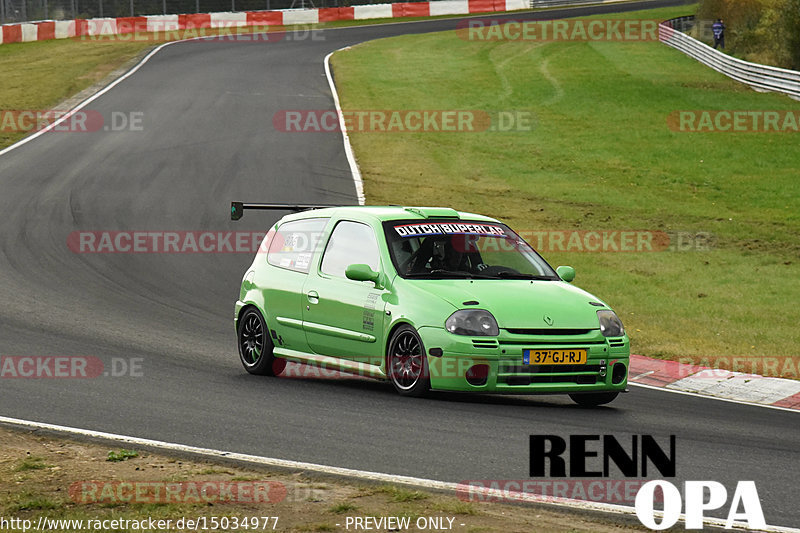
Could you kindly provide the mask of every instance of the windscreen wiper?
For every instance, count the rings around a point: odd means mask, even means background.
[[[472,278],[483,279],[491,279],[494,277],[473,273],[466,271],[454,271],[442,269],[436,269],[425,272],[415,272],[406,274],[406,277],[438,276],[444,277],[465,278],[474,279]]]
[[[553,281],[557,279],[551,276],[537,275],[515,272],[506,271],[502,271],[497,273],[494,277],[505,279],[548,280]]]

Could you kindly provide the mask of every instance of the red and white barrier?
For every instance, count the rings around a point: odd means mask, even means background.
[[[287,10],[283,11],[283,25],[309,24],[315,24],[319,22],[318,9],[302,9],[300,10]]]
[[[158,15],[156,16],[151,16],[143,17],[146,19],[148,32],[158,32],[175,31],[179,29],[179,15]]]
[[[430,16],[452,15],[469,14],[469,4],[468,0],[438,0],[440,1],[429,2],[430,10]]]
[[[80,19],[65,21],[46,21],[0,25],[0,44],[4,44],[88,36],[120,35],[137,32],[170,32],[200,28],[215,28],[280,25],[313,24],[341,20],[360,20],[384,18],[418,17],[511,11],[529,9],[529,0],[436,0],[428,2],[415,2],[388,4],[375,4],[336,8],[296,9],[272,11],[234,12],[88,19]]]
[[[392,18],[393,16],[392,4],[376,4],[374,5],[360,5],[354,7],[354,17],[356,20],[386,18]]]
[[[75,33],[75,25],[74,21],[57,21],[52,23],[41,23],[42,25],[47,24],[52,24],[53,30],[53,39],[61,39],[74,37]],[[47,37],[41,40],[48,40],[49,37]],[[40,35],[42,30],[40,25]],[[49,27],[48,25],[47,31],[49,31]]]
[[[214,28],[221,27],[242,27],[247,26],[247,12],[239,12],[235,13],[231,12],[223,12],[221,13],[210,13],[210,27]]]

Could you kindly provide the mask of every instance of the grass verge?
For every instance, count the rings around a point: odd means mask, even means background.
[[[796,356],[799,340],[800,266],[800,181],[796,180],[800,161],[796,133],[692,133],[675,131],[666,124],[669,114],[681,110],[798,110],[798,103],[780,95],[756,93],[659,42],[597,42],[469,41],[447,32],[388,38],[358,45],[332,57],[344,110],[507,110],[531,112],[537,119],[531,131],[496,132],[352,132],[352,142],[364,178],[367,201],[372,204],[443,205],[500,217],[521,230],[613,231],[641,230],[712,239],[712,247],[687,246],[687,251],[578,253],[577,249],[550,243],[542,252],[553,264],[570,264],[578,268],[578,284],[612,304],[625,322],[635,353],[666,358],[688,358],[699,362],[711,356]],[[604,18],[665,19],[693,12],[692,6],[610,15]]]
[[[136,456],[120,462],[107,463],[108,446],[42,436],[29,432],[0,427],[0,479],[5,480],[0,489],[0,518],[30,520],[34,526],[46,517],[49,531],[79,531],[79,527],[55,527],[53,520],[83,520],[84,526],[97,520],[171,520],[171,531],[193,530],[176,527],[179,519],[204,520],[210,531],[271,531],[277,516],[276,530],[293,532],[346,531],[347,517],[409,517],[413,523],[420,517],[452,518],[452,530],[458,532],[584,532],[615,533],[636,530],[629,525],[615,525],[613,515],[607,519],[538,507],[461,501],[452,495],[386,485],[376,485],[333,479],[321,479],[298,473],[243,468],[171,457],[138,450]],[[181,482],[202,485],[220,482],[225,484],[266,482],[284,498],[254,498],[253,493],[242,492],[227,503],[199,501],[187,492],[175,492],[167,499],[167,484]],[[138,494],[133,487],[162,486],[161,499],[136,503],[119,498]],[[150,530],[127,526],[132,524],[106,522],[102,529],[120,532]],[[33,457],[42,468],[26,469],[19,466],[31,463]],[[91,484],[115,489],[87,492]],[[228,527],[211,527],[213,516],[221,525],[225,516]],[[235,519],[248,521],[248,527],[232,527]],[[95,502],[89,494],[105,495],[104,500]],[[256,516],[261,522],[257,528],[251,527]],[[22,531],[12,525],[4,530]],[[265,528],[263,517],[271,517]],[[212,489],[204,494],[216,495]]]

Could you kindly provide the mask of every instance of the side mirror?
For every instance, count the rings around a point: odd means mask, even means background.
[[[379,273],[371,269],[371,267],[365,264],[350,264],[345,271],[345,276],[349,279],[357,281],[371,281],[377,283],[380,275]]]
[[[557,273],[562,280],[566,282],[572,282],[575,277],[575,269],[570,266],[558,266],[556,270]]]

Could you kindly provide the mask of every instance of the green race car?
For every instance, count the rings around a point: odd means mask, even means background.
[[[251,374],[278,375],[293,361],[390,381],[401,395],[420,396],[431,390],[491,393],[566,393],[580,405],[601,405],[609,402],[626,389],[630,343],[618,316],[600,299],[570,284],[575,275],[574,269],[564,265],[554,270],[536,251],[507,226],[495,219],[445,208],[378,206],[335,207],[291,206],[300,212],[285,216],[269,230],[253,262],[244,275],[234,312],[240,360]],[[232,218],[239,219],[243,209],[288,208],[284,205],[232,203]]]

